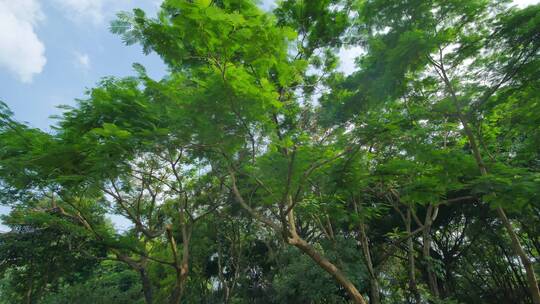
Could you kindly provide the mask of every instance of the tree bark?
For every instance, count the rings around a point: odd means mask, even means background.
[[[288,243],[298,248],[309,256],[315,262],[335,279],[346,291],[354,303],[361,304],[367,304],[367,303],[356,287],[354,285],[338,268],[327,259],[316,251],[313,247],[304,240],[299,237],[292,237],[294,238],[289,238]]]
[[[221,287],[223,291],[224,295],[224,303],[227,304],[229,303],[230,290],[227,282],[223,274],[224,266],[223,268],[222,259],[222,250],[220,241],[218,240],[217,244],[218,246],[217,256],[218,260],[218,273],[219,271],[218,277],[220,281]]]
[[[414,255],[415,253],[413,241],[412,237],[407,238],[408,261],[409,283],[409,291],[412,296],[415,300],[415,303],[417,304],[421,303],[421,299],[420,294],[418,290],[416,279],[416,272],[415,259]],[[407,210],[406,222],[406,226],[407,234],[410,235],[411,233],[411,211],[409,207]]]
[[[293,210],[291,209],[288,214],[288,222],[289,227],[288,232],[290,236],[287,240],[288,243],[298,248],[305,253],[324,270],[332,276],[340,286],[342,286],[350,297],[353,302],[357,304],[367,304],[364,298],[351,281],[332,263],[326,258],[318,252],[309,243],[304,240],[297,234],[296,229]]]
[[[295,225],[293,205],[289,196],[289,205],[285,213],[289,223],[283,223],[284,226],[280,226],[256,211],[246,203],[237,187],[236,182],[235,173],[230,167],[229,169],[232,185],[232,191],[238,203],[255,219],[272,229],[277,233],[283,232],[282,233],[287,243],[296,247],[305,253],[323,269],[333,277],[339,285],[343,287],[354,303],[359,304],[368,304],[358,290],[350,280],[333,264],[327,259],[316,251],[310,244],[298,236]]]
[[[146,304],[153,304],[153,291],[151,282],[146,272],[146,266],[145,268],[146,261],[144,260],[141,262],[137,262],[132,259],[128,256],[118,252],[114,252],[118,260],[124,262],[134,270],[138,272],[140,277]]]
[[[380,291],[378,279],[377,274],[373,266],[373,265],[369,243],[365,228],[365,223],[362,218],[359,225],[359,239],[361,246],[366,265],[367,266],[370,278],[370,292],[369,296],[370,304],[380,304]],[[356,201],[354,203],[355,212],[360,216],[358,208]]]
[[[507,217],[502,207],[497,207],[497,212],[505,227],[510,237],[511,241],[511,245],[514,252],[519,256],[522,263],[525,269],[529,288],[532,298],[534,304],[540,304],[540,292],[535,274],[533,265],[524,249],[522,247],[518,237],[513,228],[510,221]]]
[[[498,215],[511,239],[511,246],[514,252],[520,259],[526,272],[529,289],[534,304],[540,304],[540,291],[534,269],[531,261],[527,254],[523,248],[515,231],[503,208],[499,206],[496,209]],[[475,138],[470,128],[466,119],[459,113],[458,115],[463,125],[463,128],[467,136],[474,154],[478,166],[482,176],[488,175],[487,169],[483,161]]]
[[[33,292],[33,276],[30,280],[27,292],[26,293],[26,304],[32,304]]]
[[[540,291],[532,263],[522,246],[514,229],[503,208],[499,206],[496,210],[511,240],[511,246],[514,252],[520,259],[526,272],[529,289],[534,304],[540,304]],[[440,65],[435,68],[440,71],[440,75],[450,93],[453,102],[455,106],[458,117],[463,126],[463,130],[469,142],[476,162],[482,176],[488,175],[487,167],[484,162],[476,139],[469,125],[467,118],[463,115],[460,104],[452,84],[447,75],[441,58]]]
[[[433,210],[433,205],[429,205],[428,207],[424,224],[426,228],[423,231],[423,257],[426,264],[426,272],[428,280],[428,285],[431,293],[434,297],[439,298],[439,291],[438,286],[437,277],[434,270],[430,251],[431,249],[431,227],[433,220],[434,213]]]
[[[190,232],[186,226],[183,217],[184,214],[181,212],[180,226],[182,234],[182,257],[181,261],[178,261],[178,254],[177,245],[174,236],[172,235],[172,231],[171,227],[167,227],[167,234],[173,255],[175,268],[176,272],[176,281],[175,286],[171,295],[169,303],[174,304],[180,304],[185,291],[185,284],[187,280],[189,272],[189,256]]]
[[[139,270],[139,276],[140,274],[142,284],[145,301],[146,304],[152,304],[153,302],[153,294],[151,282],[146,272],[145,268],[141,267]]]

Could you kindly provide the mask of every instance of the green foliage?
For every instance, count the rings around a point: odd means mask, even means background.
[[[313,267],[312,261],[305,255],[299,257],[297,252],[290,250],[284,252],[279,262],[287,266],[279,269],[273,279],[272,285],[274,290],[273,303],[344,303],[343,293],[337,285],[333,282],[331,277],[320,268]],[[344,247],[339,247],[339,252],[329,253],[332,255],[339,254],[340,257],[352,258],[357,254],[353,248],[346,248],[351,245],[343,241]],[[354,277],[365,271],[360,265],[352,263],[346,267]]]
[[[105,255],[104,247],[93,240],[86,230],[74,223],[68,218],[64,218],[53,211],[47,212],[15,209],[9,216],[4,216],[3,221],[11,227],[11,231],[0,235],[0,272],[3,276],[5,284],[0,292],[2,294],[6,293],[13,302],[20,302],[27,297],[35,301],[41,298],[44,293],[59,286],[85,280],[97,264],[97,260]]]
[[[144,303],[139,280],[138,275],[134,272],[118,264],[112,264],[108,262],[103,262],[86,280],[72,284],[66,284],[60,287],[55,291],[47,295],[41,302],[45,304],[68,304],[72,303],[91,304],[99,304],[120,303],[118,304]]]
[[[0,203],[14,208],[2,219],[12,230],[0,235],[0,303],[346,303],[357,291],[372,303],[531,303],[524,269],[518,260],[511,232],[515,232],[526,257],[534,262],[540,253],[540,162],[540,115],[539,4],[518,10],[499,0],[355,0],[281,1],[273,12],[265,12],[250,0],[165,0],[155,18],[138,9],[120,13],[110,27],[127,45],[140,44],[146,53],[156,52],[169,67],[164,79],[152,79],[141,64],[134,64],[134,77],[105,77],[73,107],[66,107],[50,134],[16,121],[7,106],[0,101]],[[339,72],[339,47],[363,47],[351,76]],[[133,225],[125,231],[115,231],[108,215],[122,216]],[[509,220],[501,227],[501,210],[507,211]]]

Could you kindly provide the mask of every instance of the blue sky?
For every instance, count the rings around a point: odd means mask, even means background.
[[[0,99],[7,103],[14,112],[17,119],[46,130],[51,122],[50,115],[60,113],[56,106],[62,104],[73,104],[75,99],[84,97],[85,88],[91,87],[103,76],[122,76],[133,75],[132,64],[137,61],[145,66],[153,77],[160,77],[165,71],[165,67],[156,55],[145,56],[138,46],[127,47],[123,45],[119,37],[108,32],[109,23],[118,11],[140,7],[152,15],[157,11],[159,2],[151,0],[0,0]]]
[[[76,98],[84,98],[86,89],[93,87],[103,76],[115,76],[119,77],[133,75],[132,64],[136,62],[145,66],[150,77],[161,78],[167,69],[156,54],[144,55],[139,46],[126,47],[119,36],[111,34],[108,27],[118,11],[129,11],[135,8],[142,8],[148,15],[153,16],[157,13],[161,0],[0,0],[0,99],[6,103],[14,113],[16,119],[47,131],[54,122],[49,116],[62,113],[56,106],[61,105],[74,105]],[[273,0],[264,0],[262,6],[267,9],[273,5]],[[121,219],[116,218],[114,222],[121,226],[126,225]],[[0,206],[0,214],[8,212],[9,208]],[[0,223],[0,231],[7,229]]]
[[[61,113],[56,107],[60,105],[73,105],[76,98],[84,98],[85,90],[94,86],[99,79],[105,76],[124,76],[133,75],[132,64],[138,62],[145,66],[151,77],[160,78],[167,70],[156,54],[145,56],[139,46],[124,47],[119,36],[109,33],[109,24],[117,12],[130,10],[136,7],[142,8],[150,15],[155,15],[159,8],[160,0],[0,0],[0,100],[4,101],[13,111],[17,120],[27,122],[32,126],[47,130],[54,121],[49,116]],[[354,69],[353,59],[360,53],[359,49],[341,50],[342,68],[347,74]],[[513,2],[520,6],[539,2],[540,0],[517,0]],[[262,6],[266,9],[272,7],[275,0],[262,0]],[[0,206],[0,214],[7,211],[7,208]],[[0,223],[0,230],[6,229]]]
[[[152,0],[0,0],[0,100],[4,101],[13,111],[17,120],[27,122],[31,125],[46,130],[50,130],[49,125],[55,122],[49,116],[61,113],[56,107],[63,104],[73,105],[76,98],[84,98],[85,89],[91,87],[104,76],[124,76],[133,75],[132,64],[136,62],[143,64],[151,76],[159,79],[167,70],[156,54],[145,56],[138,46],[127,47],[122,44],[120,37],[110,33],[108,27],[116,12],[140,7],[153,16],[159,8],[159,1]],[[8,212],[9,208],[0,206],[0,214]],[[119,226],[125,225],[121,219],[115,219]],[[0,231],[7,230],[5,226],[0,225]]]
[[[61,112],[55,107],[64,104],[73,105],[76,98],[83,98],[85,89],[94,86],[99,79],[105,76],[124,76],[133,75],[132,64],[136,62],[143,64],[151,76],[159,79],[165,72],[166,68],[156,54],[144,55],[139,46],[124,47],[119,36],[111,34],[109,30],[109,23],[119,11],[131,10],[136,7],[142,8],[150,15],[154,15],[159,8],[160,0],[0,0],[0,99],[9,105],[18,120],[27,122],[33,126],[48,130],[53,120],[48,117]],[[354,69],[353,58],[359,54],[358,48],[341,51],[343,71],[350,72]],[[516,0],[515,3],[521,6],[539,2],[540,0]],[[273,6],[274,0],[264,0],[262,5],[266,8]]]

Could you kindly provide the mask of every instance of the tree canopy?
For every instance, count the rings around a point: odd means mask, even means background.
[[[12,230],[0,235],[0,303],[420,303],[539,303],[540,206],[540,4],[518,9],[505,0],[284,0],[271,12],[263,11],[254,0],[164,0],[156,17],[138,9],[118,14],[110,29],[127,44],[158,54],[169,69],[163,79],[152,79],[141,64],[134,63],[132,77],[105,77],[72,107],[66,107],[50,133],[16,121],[8,107],[0,101],[0,203],[13,209],[3,220]],[[340,48],[362,47],[353,74],[340,73]],[[128,231],[115,230],[109,215],[122,216],[132,224]]]

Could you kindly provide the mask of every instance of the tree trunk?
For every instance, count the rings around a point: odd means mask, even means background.
[[[288,228],[285,232],[290,236],[285,240],[290,244],[298,248],[305,253],[322,268],[334,278],[338,284],[344,288],[354,303],[359,304],[367,304],[367,303],[361,294],[351,281],[332,263],[326,258],[318,252],[308,243],[297,234],[294,213],[291,207],[287,216],[288,224]]]
[[[180,265],[176,262],[176,283],[171,296],[170,303],[173,304],[180,304],[183,296],[185,292],[185,286],[189,273],[189,250],[190,236],[185,226],[181,227],[183,240],[182,249],[182,259]],[[176,252],[176,243],[174,242],[174,238],[170,238],[171,240],[171,246],[174,246],[173,252]]]
[[[218,276],[220,281],[221,287],[223,289],[224,297],[224,303],[227,304],[229,303],[230,291],[228,284],[225,278],[224,277],[223,272],[224,268],[222,262],[222,250],[220,241],[218,239],[218,250],[217,254],[218,262],[218,272],[219,272]]]
[[[431,250],[431,227],[433,220],[433,205],[429,205],[427,211],[424,224],[425,228],[423,231],[423,255],[424,261],[426,265],[426,271],[430,292],[434,297],[439,298],[439,292],[437,278],[433,267],[433,263],[430,250]]]
[[[271,228],[277,233],[282,232],[286,242],[298,248],[312,258],[315,262],[335,279],[338,284],[344,288],[355,304],[368,304],[358,290],[350,280],[333,264],[327,259],[316,251],[311,245],[297,235],[292,200],[290,195],[288,199],[289,203],[286,214],[288,221],[288,224],[286,220],[281,227],[254,210],[245,202],[237,187],[234,171],[229,168],[232,184],[232,189],[238,203],[257,220]]]
[[[421,298],[417,287],[416,278],[416,272],[415,259],[414,255],[415,253],[413,241],[412,237],[407,238],[408,260],[409,284],[409,290],[412,297],[414,297],[416,304],[421,304]],[[406,224],[407,234],[411,236],[411,212],[410,208],[407,209]]]
[[[146,304],[153,304],[153,296],[152,285],[150,280],[146,272],[146,259],[141,262],[137,262],[132,259],[128,256],[120,253],[116,251],[115,254],[118,260],[124,262],[134,270],[138,272],[140,277]]]
[[[380,296],[378,279],[376,278],[370,278],[370,304],[380,304]]]
[[[540,292],[534,269],[530,260],[523,248],[515,231],[506,215],[505,210],[501,207],[497,207],[497,212],[511,239],[511,244],[514,254],[518,255],[525,269],[530,293],[534,304],[540,304]],[[458,117],[463,126],[463,129],[471,147],[475,160],[482,176],[486,176],[488,173],[487,168],[484,162],[476,139],[469,125],[467,118],[463,115],[460,104],[452,84],[447,75],[441,58],[440,66],[436,67],[440,72],[441,77],[450,93],[453,102],[455,106]]]
[[[432,259],[430,254],[431,244],[431,237],[428,232],[424,232],[423,254],[424,260],[426,264],[426,272],[428,280],[428,285],[431,293],[434,297],[439,298],[438,284],[436,275],[434,271]]]
[[[185,292],[185,284],[188,276],[188,272],[189,270],[187,266],[183,264],[182,265],[177,271],[176,279],[176,283],[171,296],[170,303],[173,304],[180,304]]]
[[[369,296],[370,304],[380,304],[380,291],[378,279],[377,274],[374,269],[369,245],[369,241],[365,229],[365,224],[363,219],[362,219],[359,226],[359,237],[362,250],[366,265],[367,266],[370,278],[370,292]],[[354,204],[355,212],[360,216],[357,204],[355,201]]]
[[[26,293],[26,304],[32,304],[33,290],[33,276],[30,280],[30,285],[29,283],[28,289]]]
[[[167,226],[167,235],[173,256],[176,273],[176,283],[170,298],[170,303],[173,304],[181,304],[180,303],[185,292],[185,286],[189,273],[189,259],[190,249],[191,227],[186,220],[187,197],[184,202],[180,202],[178,212],[179,210],[179,223],[182,241],[182,257],[181,261],[178,261],[178,251],[176,241],[173,235],[171,226]]]
[[[141,279],[145,301],[146,304],[152,304],[153,302],[153,295],[151,282],[146,272],[145,268],[141,267],[139,270],[139,272]]]
[[[499,206],[496,210],[500,220],[501,220],[511,240],[511,246],[514,252],[520,259],[526,272],[529,290],[534,304],[540,304],[540,291],[533,266],[527,254],[523,248],[515,231],[503,208]],[[487,169],[483,161],[477,144],[473,134],[465,118],[460,113],[459,115],[460,119],[464,127],[464,130],[468,138],[478,166],[482,176],[488,175]]]
[[[511,241],[511,245],[514,252],[519,256],[522,263],[525,269],[527,277],[529,288],[532,298],[534,304],[540,304],[540,292],[532,263],[529,258],[527,254],[521,245],[519,239],[512,226],[510,221],[507,217],[505,212],[501,207],[497,207],[497,212],[505,227],[510,237]]]
[[[334,278],[338,283],[338,284],[344,288],[355,304],[368,304],[363,297],[351,281],[333,264],[327,259],[316,251],[313,247],[304,240],[297,236],[294,237],[288,239],[288,243],[298,248],[305,253],[322,268]]]

